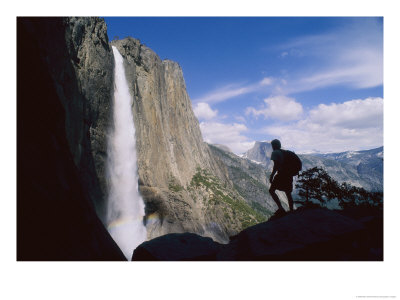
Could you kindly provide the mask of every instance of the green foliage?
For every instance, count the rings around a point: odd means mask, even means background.
[[[215,206],[220,206],[224,213],[224,219],[231,220],[228,212],[231,211],[233,216],[235,216],[241,223],[243,229],[250,226],[266,221],[266,217],[260,213],[255,210],[244,201],[236,198],[233,194],[230,193],[225,190],[220,183],[219,179],[213,176],[205,170],[198,169],[196,174],[193,177],[190,184],[191,187],[205,187],[207,191],[211,191],[211,195],[208,201],[208,205]]]
[[[170,183],[169,184],[169,190],[176,192],[180,192],[180,191],[184,190],[184,187],[178,184]]]
[[[176,192],[180,192],[180,191],[184,190],[184,187],[182,186],[178,183],[176,178],[171,175],[171,179],[170,177],[168,188],[169,186],[169,190]]]
[[[191,181],[190,185],[196,187],[205,186],[208,190],[220,185],[218,183],[218,179],[217,179],[209,174],[206,170],[202,170],[198,168],[196,173],[193,177]]]
[[[273,213],[266,208],[262,206],[262,205],[258,203],[253,201],[252,203],[251,201],[251,207],[255,210],[259,212],[263,215],[269,217],[273,215]]]
[[[322,204],[333,199],[338,199],[339,202],[342,208],[344,208],[361,205],[367,205],[377,207],[382,207],[383,203],[383,192],[369,192],[362,188],[353,186],[345,182],[340,184],[328,175],[328,173],[323,169],[318,167],[314,167],[299,174],[296,186],[299,196],[305,199],[306,206],[313,198]]]
[[[298,175],[298,180],[296,184],[298,191],[299,196],[305,198],[306,203],[312,200],[310,199],[315,199],[322,203],[324,203],[328,200],[332,199],[334,192],[337,188],[337,182],[332,179],[323,168],[315,167],[302,172]]]
[[[236,178],[237,178],[240,180],[244,180],[248,183],[246,184],[251,184],[256,187],[260,190],[265,194],[269,194],[269,192],[267,186],[256,180],[238,167],[230,166],[229,168],[232,170]],[[241,196],[246,196],[244,195],[243,195]]]
[[[358,187],[352,186],[346,183],[342,183],[340,187],[340,192],[337,196],[342,207],[347,208],[357,206],[367,206],[381,208],[383,207],[383,192],[369,192],[362,188]]]

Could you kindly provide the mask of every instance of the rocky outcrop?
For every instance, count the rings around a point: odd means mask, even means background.
[[[265,223],[259,224],[245,230],[233,238],[229,246],[216,255],[219,260],[308,260],[364,260],[363,250],[358,253],[351,253],[358,250],[353,244],[364,228],[360,223],[334,212],[324,209],[311,209],[309,210],[301,210],[270,221]]]
[[[97,19],[87,19],[77,22],[72,19],[50,18],[17,18],[17,144],[17,260],[125,260],[124,256],[107,231],[96,214],[93,201],[97,194],[101,195],[92,151],[96,145],[97,138],[91,139],[92,128],[102,127],[102,114],[109,114],[95,109],[97,105],[94,98],[88,99],[97,83],[104,79],[96,73],[97,78],[92,78],[91,70],[95,69],[89,66],[86,74],[85,70],[76,71],[86,65],[93,66],[90,62],[100,58],[82,56],[81,44],[71,40],[86,36],[92,27],[94,36],[102,34],[94,28],[99,28],[101,21]],[[83,26],[82,30],[69,36],[75,27]],[[99,96],[98,101],[108,102]],[[96,49],[95,38],[91,42]],[[78,47],[76,55],[71,53]],[[90,84],[84,84],[88,79]]]
[[[229,244],[223,245],[192,235],[168,235],[143,243],[134,251],[132,260],[189,260],[254,261],[383,261],[383,223],[382,212],[376,211],[363,212],[359,210],[338,212],[317,208],[313,209],[301,209],[280,217],[275,217],[266,222],[250,227],[231,238]]]
[[[215,242],[210,238],[204,237],[191,233],[180,233],[182,234],[172,233],[154,239],[148,242],[143,243],[133,252],[132,259],[133,261],[137,260],[156,261],[154,260],[163,261],[189,261],[198,260],[205,261],[216,260],[216,254],[221,250],[223,245]]]

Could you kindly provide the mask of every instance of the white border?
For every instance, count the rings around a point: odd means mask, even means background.
[[[1,124],[2,149],[1,158],[1,183],[4,190],[0,213],[1,235],[1,299],[123,299],[127,297],[137,299],[347,299],[357,299],[356,296],[400,296],[398,285],[399,250],[397,234],[400,196],[395,188],[399,177],[396,170],[399,166],[398,155],[398,104],[400,100],[398,90],[399,55],[398,34],[399,23],[398,10],[390,1],[272,1],[259,6],[258,1],[107,1],[86,3],[74,0],[64,2],[46,1],[15,1],[2,12],[1,27],[3,66],[1,70],[2,95]],[[37,263],[15,262],[15,223],[15,205],[16,113],[15,109],[16,49],[15,17],[29,15],[65,16],[72,15],[84,15],[177,16],[334,16],[384,16],[385,34],[385,69],[384,88],[385,110],[385,262],[369,263],[342,262],[292,263],[279,262],[243,263],[70,263]]]

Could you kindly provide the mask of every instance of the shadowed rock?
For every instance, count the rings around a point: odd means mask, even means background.
[[[261,260],[270,261],[328,261],[345,260],[349,261],[370,260],[383,260],[383,220],[381,215],[375,213],[360,215],[359,211],[355,212],[338,212],[320,208],[303,209],[280,216],[275,217],[271,220],[248,228],[232,238],[228,245],[219,245],[207,239],[191,234],[169,235],[143,243],[136,249],[132,260],[188,260],[257,261]]]
[[[356,221],[332,211],[324,209],[310,209],[288,214],[270,221],[248,228],[232,239],[231,244],[218,254],[217,259],[222,260],[332,260],[355,259],[358,257],[353,252],[357,250],[352,248],[352,244],[363,229],[363,225]],[[361,258],[362,260],[365,256],[360,252]]]
[[[215,242],[210,238],[202,237],[198,235],[190,233],[184,233],[182,234],[168,234],[154,239],[148,242],[143,243],[133,252],[132,260],[149,260],[172,261],[204,261],[215,260],[216,253],[221,249],[222,245]]]
[[[77,81],[67,49],[67,42],[64,35],[66,28],[66,20],[59,18],[17,18],[17,40],[18,44],[17,59],[17,144],[17,260],[126,260],[122,253],[97,216],[91,197],[91,190],[81,172],[81,165],[76,165],[76,156],[70,143],[79,130],[69,127],[69,121],[85,119],[78,107],[83,104]],[[49,65],[46,50],[47,43],[51,44],[54,55],[58,54],[58,64]],[[60,65],[66,81],[60,87],[53,76],[54,68]],[[79,142],[75,149],[85,149]],[[85,136],[86,132],[79,132]],[[74,116],[69,115],[74,111]],[[74,124],[77,128],[80,124]],[[48,39],[45,44],[44,39]]]

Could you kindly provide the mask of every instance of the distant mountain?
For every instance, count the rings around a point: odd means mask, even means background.
[[[243,156],[243,158],[246,158],[256,163],[261,164],[267,167],[268,167],[272,164],[270,159],[272,151],[272,147],[270,143],[268,142],[259,142],[257,141],[251,149],[246,152]]]
[[[384,151],[383,147],[379,147],[374,149],[361,151],[350,151],[338,153],[322,154],[316,155],[329,159],[331,159],[349,164],[354,166],[358,166],[358,170],[362,173],[372,170],[379,173],[383,176],[383,159]]]
[[[328,173],[332,177],[339,182],[347,182],[352,185],[365,188],[366,190],[383,191],[383,146],[375,149],[360,151],[350,151],[338,153],[320,154],[299,154],[303,164],[303,171],[316,166],[324,168]],[[271,144],[267,142],[256,142],[252,149],[246,152],[243,157],[260,164],[271,170],[273,166],[270,159],[272,148]]]
[[[299,155],[303,162],[303,169],[307,169],[314,166],[319,166],[325,168],[328,173],[335,179],[340,182],[347,182],[356,186],[362,187],[368,190],[383,191],[383,146],[375,149],[360,151],[348,151],[339,153],[319,154],[311,154]]]

